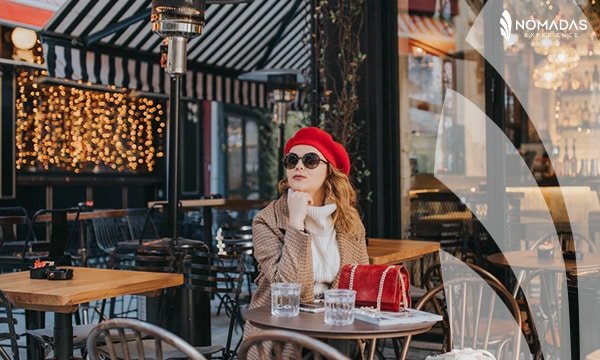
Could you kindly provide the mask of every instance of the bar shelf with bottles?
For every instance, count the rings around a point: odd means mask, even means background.
[[[577,145],[577,141],[575,138],[571,139],[565,138],[564,141],[563,146],[559,143],[552,149],[552,165],[557,176],[566,177],[597,177],[600,175],[599,160],[593,153],[588,151],[586,155],[578,154]]]
[[[593,129],[600,129],[600,105],[598,99],[600,96],[600,68],[598,64],[588,61],[581,61],[574,70],[565,72],[563,76],[563,80],[561,85],[557,91],[554,116],[556,121],[556,129],[559,131],[573,131],[577,133],[585,133],[589,134]]]

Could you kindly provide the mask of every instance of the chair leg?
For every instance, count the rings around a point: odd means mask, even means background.
[[[400,339],[398,338],[394,338],[393,337],[392,342],[396,359],[400,359],[400,354],[401,356],[400,349]]]
[[[231,343],[235,324],[237,321],[239,313],[239,308],[237,302],[235,302],[232,308],[231,317],[229,322],[228,333],[226,342],[226,346],[224,350],[223,360],[227,360],[230,358],[231,352]]]
[[[114,297],[110,299],[109,312],[109,318],[111,318],[111,319],[115,317],[115,311],[116,301],[116,297],[115,299]]]

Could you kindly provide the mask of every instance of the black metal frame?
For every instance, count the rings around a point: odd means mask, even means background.
[[[244,277],[244,260],[243,255],[239,254],[231,255],[220,255],[212,253],[202,252],[194,252],[185,258],[183,264],[183,270],[185,279],[184,286],[185,290],[191,291],[196,290],[211,295],[216,295],[225,298],[229,305],[230,319],[226,344],[223,350],[223,359],[227,360],[235,357],[235,352],[231,350],[232,337],[234,328],[237,321],[241,318],[239,310],[239,297]]]
[[[16,334],[15,327],[16,321],[13,316],[12,310],[12,306],[10,302],[4,293],[0,289],[0,308],[3,308],[3,312],[5,312],[5,316],[0,317],[0,323],[3,323],[7,325],[7,332],[0,332],[0,339],[4,340],[8,339],[10,342],[10,349],[12,354],[12,358],[8,355],[3,347],[0,347],[0,358],[6,360],[19,360],[19,351],[17,341],[19,336]]]
[[[365,161],[371,174],[361,185],[361,193],[366,195],[370,191],[373,195],[373,202],[363,207],[366,226],[369,236],[378,237],[400,237],[400,219],[402,215],[400,204],[400,127],[398,101],[399,97],[397,35],[397,2],[385,0],[365,1],[365,20],[361,41],[362,51],[368,54],[360,73],[362,80],[359,89],[360,105],[356,117],[367,122],[362,140]]]

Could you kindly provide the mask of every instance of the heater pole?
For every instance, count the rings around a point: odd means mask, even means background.
[[[180,133],[179,128],[180,108],[181,76],[178,74],[172,74],[170,77],[170,99],[168,147],[169,151],[168,155],[167,174],[168,225],[168,229],[172,240],[177,244],[178,236],[178,214],[179,192],[179,156],[180,152],[179,145],[179,139]]]

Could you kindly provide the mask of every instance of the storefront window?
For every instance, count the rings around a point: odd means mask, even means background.
[[[435,204],[448,204],[447,213],[459,208],[459,201],[436,176],[457,177],[469,180],[459,185],[467,188],[478,187],[486,173],[485,151],[480,151],[480,145],[485,142],[485,120],[476,126],[466,126],[464,117],[456,115],[464,110],[464,104],[458,104],[456,98],[460,95],[485,114],[484,69],[482,56],[466,43],[467,34],[477,14],[466,0],[408,1],[399,1],[398,28],[400,92],[400,116],[402,162],[411,165],[402,167],[403,210],[411,215],[409,219],[403,219],[403,233],[413,236],[428,235],[419,233],[417,203],[414,199],[424,192],[439,192],[449,194],[448,198]]]

